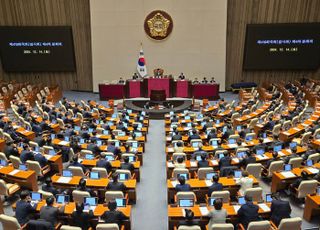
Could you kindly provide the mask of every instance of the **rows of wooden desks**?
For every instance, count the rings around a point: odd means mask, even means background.
[[[310,194],[306,196],[305,203],[304,211],[303,216],[305,220],[310,221],[311,221],[312,217],[317,216],[317,218],[319,218],[320,212],[320,195],[310,195]]]
[[[209,221],[209,217],[207,215],[209,211],[214,209],[215,208],[210,206],[204,205],[196,205],[193,207],[187,208],[194,212],[194,215],[195,219],[199,219],[200,223],[201,229],[206,229],[206,225],[207,225]],[[174,228],[179,222],[180,221],[185,219],[185,213],[184,208],[171,205],[168,205],[169,230],[173,230]],[[238,209],[239,211],[240,205],[234,205],[227,203],[223,203],[223,208],[227,211],[228,219],[229,217],[231,223],[236,224],[238,219],[237,214]],[[254,203],[259,206],[259,214],[264,218],[269,218],[270,216],[270,203],[258,203],[260,204]]]
[[[274,193],[280,190],[285,188],[299,177],[301,176],[301,172],[304,171],[308,173],[308,175],[314,175],[318,173],[320,168],[320,163],[317,163],[312,166],[314,167],[308,167],[294,168],[290,171],[286,172],[274,172],[272,177],[271,192]]]
[[[212,184],[211,180],[190,179],[185,182],[191,186],[192,190],[196,195],[198,200],[205,200],[205,196],[208,192],[208,187]],[[224,187],[224,189],[229,191],[231,196],[237,195],[236,194],[240,187],[236,184],[236,180],[232,177],[221,177],[220,176],[219,181]],[[176,193],[175,186],[176,186],[178,182],[174,179],[175,180],[168,179],[167,182],[168,202],[170,203],[174,203],[174,196]],[[259,183],[257,179],[254,176],[250,175],[249,177],[253,179],[253,181],[254,185],[258,185]]]
[[[98,224],[100,219],[99,218],[104,212],[109,210],[106,204],[99,204],[93,209],[95,210],[92,210],[95,217],[96,218],[90,221],[93,225],[94,225]],[[125,216],[129,218],[128,220],[123,221],[126,230],[130,230],[131,228],[131,220],[130,222],[131,216],[131,212],[132,206],[130,205],[126,205],[126,207],[118,207],[117,210],[121,211]],[[74,202],[70,202],[65,204],[63,209],[63,213],[67,218],[71,219],[71,214],[75,211],[76,207],[76,203]],[[36,210],[39,213],[42,207],[46,205],[46,200],[42,200],[37,203]],[[56,203],[52,206],[60,208],[63,206],[60,204]],[[15,211],[16,205],[14,203],[13,208]],[[105,223],[102,220],[101,223]]]

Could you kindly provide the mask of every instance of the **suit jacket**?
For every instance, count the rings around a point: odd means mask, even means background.
[[[172,136],[172,140],[182,140],[182,136],[180,134],[176,134]]]
[[[4,149],[4,152],[7,158],[8,158],[8,160],[11,155],[16,156],[20,157],[19,156],[19,152],[18,149],[11,146],[7,146],[7,144]]]
[[[108,171],[106,172],[110,172],[112,168],[112,166],[110,162],[104,159],[100,159],[102,160],[98,160],[96,164],[96,167],[98,167],[104,168]]]
[[[32,152],[27,150],[23,150],[21,153],[20,158],[21,162],[24,163],[28,160],[34,160],[34,156]]]
[[[131,163],[130,162],[126,163],[123,162],[123,164],[122,162],[120,167],[121,169],[133,171],[134,169],[134,165]]]
[[[92,209],[91,211],[90,209],[89,213],[85,212],[78,213],[77,211],[74,211],[71,216],[73,225],[74,226],[80,227],[82,230],[86,230],[89,229],[90,225],[90,221],[94,216]]]
[[[223,185],[220,183],[213,183],[208,189],[208,196],[210,197],[212,192],[215,191],[222,191],[223,189]]]
[[[119,182],[109,182],[106,189],[109,191],[120,191],[125,192],[126,188],[127,187],[123,184],[125,183]]]
[[[198,168],[207,167],[209,167],[209,162],[205,160],[204,161],[202,160],[200,161],[198,161]]]
[[[256,163],[256,158],[254,156],[250,156],[250,157],[245,158],[240,162],[240,166],[244,167],[245,169],[247,165],[251,163]]]
[[[200,139],[202,138],[198,135],[200,134],[193,134],[189,136],[188,141],[190,142],[192,140],[196,139]]]
[[[29,202],[24,202],[26,201],[19,200],[16,205],[16,217],[20,225],[23,225],[29,221],[29,215],[35,212],[36,212],[36,208],[32,206]]]
[[[271,206],[271,217],[270,219],[278,226],[282,219],[285,218],[290,218],[291,210],[290,204],[288,201],[280,200],[273,200]]]
[[[42,154],[38,153],[39,154],[35,154],[34,157],[35,161],[39,162],[39,163],[41,167],[41,168],[47,165],[48,161]]]
[[[248,225],[248,224],[253,221],[257,221],[260,219],[258,213],[259,207],[251,202],[246,202],[246,204],[242,205],[238,211],[238,215],[239,221],[244,227],[246,230]]]
[[[221,169],[223,167],[231,166],[231,160],[232,160],[230,156],[226,156],[222,157],[219,161],[219,168]]]
[[[182,184],[177,184],[175,188],[177,192],[183,191],[183,192],[187,191],[191,191],[191,186],[188,184],[180,185]]]
[[[47,206],[43,206],[40,210],[40,219],[42,219],[50,223],[54,227],[57,221],[57,218],[59,213],[59,209],[57,207]]]
[[[114,210],[116,211],[106,211],[102,214],[101,219],[107,223],[115,223],[119,225],[119,227],[120,227],[123,221],[127,219],[129,219],[120,211]]]
[[[51,225],[52,224],[44,220],[39,219],[37,220],[30,220],[27,225],[26,228],[26,230],[54,230],[54,227]]]
[[[87,171],[86,167],[80,163],[78,162],[73,162],[68,165],[70,166],[81,167],[84,173]]]
[[[48,192],[49,192],[53,194],[55,197],[58,193],[59,195],[59,192],[56,188],[52,186],[47,186],[46,184],[42,186],[42,190]]]

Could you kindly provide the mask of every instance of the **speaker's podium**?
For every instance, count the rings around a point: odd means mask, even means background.
[[[166,101],[166,90],[151,90],[150,95],[150,101],[156,103],[160,103]]]

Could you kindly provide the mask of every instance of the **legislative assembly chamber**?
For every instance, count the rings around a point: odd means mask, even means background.
[[[320,230],[320,0],[0,0],[0,230],[215,230]]]

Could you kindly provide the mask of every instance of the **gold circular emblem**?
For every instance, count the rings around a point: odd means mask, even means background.
[[[165,12],[160,10],[155,10],[157,11],[152,11],[146,18],[144,24],[144,28],[149,37],[156,40],[162,40],[168,37],[172,31],[173,26],[173,22],[171,17],[170,16],[170,15]]]

